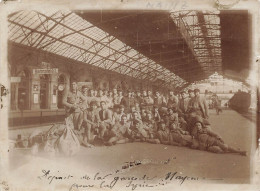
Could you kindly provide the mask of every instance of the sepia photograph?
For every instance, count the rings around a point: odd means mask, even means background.
[[[198,189],[210,185],[252,184],[254,176],[254,159],[257,149],[259,134],[257,130],[257,88],[256,70],[252,69],[255,61],[254,55],[253,14],[247,9],[233,10],[216,9],[212,10],[158,10],[148,9],[156,6],[152,3],[144,9],[96,9],[90,10],[53,8],[41,10],[26,8],[9,12],[7,18],[7,57],[6,61],[9,84],[8,93],[0,98],[8,96],[8,177],[15,181],[0,184],[19,190],[63,190],[73,191],[94,190],[147,190]]]

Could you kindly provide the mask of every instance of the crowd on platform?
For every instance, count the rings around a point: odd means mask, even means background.
[[[200,89],[181,91],[177,96],[174,91],[170,90],[168,95],[164,95],[159,91],[153,92],[149,90],[139,91],[129,91],[125,92],[116,88],[111,91],[98,89],[98,91],[84,86],[79,90],[76,82],[72,82],[70,91],[66,92],[63,98],[63,103],[66,109],[66,117],[72,121],[76,134],[82,146],[91,147],[95,145],[105,145],[110,146],[115,144],[119,144],[131,142],[147,142],[157,144],[164,144],[180,146],[186,146],[195,149],[205,150],[217,153],[224,153],[228,152],[246,155],[246,152],[227,145],[220,136],[213,132],[208,121],[209,115],[207,102],[200,94]]]

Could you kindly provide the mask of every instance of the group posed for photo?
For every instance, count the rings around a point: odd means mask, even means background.
[[[189,147],[193,149],[197,149],[217,153],[236,153],[247,156],[247,152],[230,146],[224,143],[223,139],[213,131],[208,120],[209,116],[207,103],[204,97],[200,95],[200,89],[182,91],[176,96],[174,91],[169,91],[168,95],[162,95],[160,91],[151,92],[150,90],[146,91],[132,91],[128,90],[124,92],[120,89],[112,89],[112,91],[104,90],[96,90],[83,86],[79,89],[76,82],[72,82],[70,90],[63,95],[63,103],[66,109],[66,119],[70,119],[73,124],[75,133],[81,145],[88,147],[104,145],[109,146],[117,144],[122,144],[132,142],[146,142],[156,144],[162,144]]]

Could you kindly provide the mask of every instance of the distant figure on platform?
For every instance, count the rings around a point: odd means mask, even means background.
[[[219,115],[220,112],[222,112],[221,105],[221,101],[216,94],[213,99],[213,105],[216,110],[217,115]]]

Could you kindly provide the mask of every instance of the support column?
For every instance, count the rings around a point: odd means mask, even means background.
[[[52,109],[58,109],[57,105],[58,99],[58,91],[57,93],[58,89],[57,91],[58,85],[58,74],[52,74],[50,77],[50,94],[49,101],[48,105],[49,103],[49,108]]]

